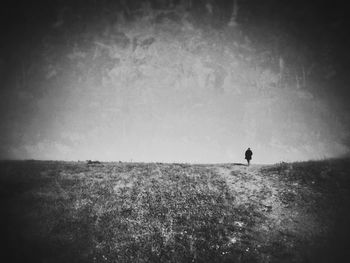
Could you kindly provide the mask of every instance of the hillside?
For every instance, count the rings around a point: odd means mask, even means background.
[[[238,163],[202,165],[154,163],[114,163],[88,164],[81,162],[33,161],[0,161],[0,187],[2,256],[8,256],[8,262],[239,262],[342,262],[342,258],[349,255],[349,246],[347,241],[350,231],[348,224],[350,217],[348,208],[350,203],[349,159],[336,159],[316,162],[292,163],[282,163],[274,165],[253,165],[249,167]]]

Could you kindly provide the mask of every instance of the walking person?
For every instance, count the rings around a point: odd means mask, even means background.
[[[252,158],[253,153],[252,152],[250,148],[248,148],[245,153],[245,158],[247,161],[247,165],[249,166],[250,165],[250,161]]]

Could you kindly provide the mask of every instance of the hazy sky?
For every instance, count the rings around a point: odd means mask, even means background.
[[[183,162],[243,162],[245,148],[252,147],[253,161],[259,163],[302,160],[341,156],[349,152],[349,110],[347,104],[348,94],[346,90],[348,57],[343,54],[343,60],[337,60],[344,29],[342,14],[335,8],[324,21],[319,17],[326,12],[322,6],[314,9],[314,21],[299,22],[309,16],[310,8],[308,4],[292,7],[268,0],[263,7],[255,2],[241,0],[236,25],[228,26],[232,12],[233,2],[208,1],[190,6],[190,1],[154,1],[149,5],[132,1],[126,6],[124,1],[105,1],[106,8],[93,8],[80,4],[71,6],[59,1],[53,6],[27,4],[21,8],[11,8],[3,23],[5,43],[1,45],[0,74],[2,84],[0,98],[2,119],[0,137],[0,159],[29,159],[126,161]],[[289,19],[295,17],[298,22],[289,22],[279,11],[290,15]],[[288,13],[285,8],[295,8]],[[319,42],[324,40],[324,48]],[[312,53],[315,48],[320,53]]]

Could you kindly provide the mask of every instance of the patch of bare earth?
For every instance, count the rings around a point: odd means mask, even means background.
[[[321,225],[315,213],[309,213],[313,203],[301,199],[300,191],[306,193],[310,199],[314,200],[318,198],[318,194],[303,186],[296,182],[288,183],[280,180],[278,174],[265,175],[260,172],[262,166],[256,165],[249,166],[225,165],[214,168],[225,179],[230,190],[235,197],[235,206],[251,207],[257,213],[246,220],[255,222],[251,229],[255,234],[255,239],[251,240],[255,247],[259,248],[262,262],[269,262],[274,259],[279,252],[285,253],[285,260],[289,257],[294,256],[300,257],[303,255],[292,255],[292,251],[303,243],[307,242],[318,236],[323,236],[327,230],[327,226]],[[241,222],[242,227],[249,225],[249,222]],[[298,257],[292,259],[298,261]],[[284,246],[283,250],[280,246]]]

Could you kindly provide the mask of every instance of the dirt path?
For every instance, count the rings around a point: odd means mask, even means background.
[[[248,167],[244,165],[223,165],[215,168],[216,172],[224,178],[230,190],[236,198],[235,205],[242,206],[250,206],[258,213],[251,219],[255,221],[252,231],[256,233],[256,241],[258,246],[264,242],[273,243],[277,240],[281,240],[292,248],[300,241],[306,241],[316,236],[324,234],[328,230],[321,226],[315,214],[309,212],[312,204],[303,198],[308,195],[312,201],[318,196],[310,189],[301,185],[296,182],[286,182],[280,179],[277,174],[265,175],[261,172],[263,165],[252,165]],[[238,223],[243,227],[249,224],[247,221]]]

